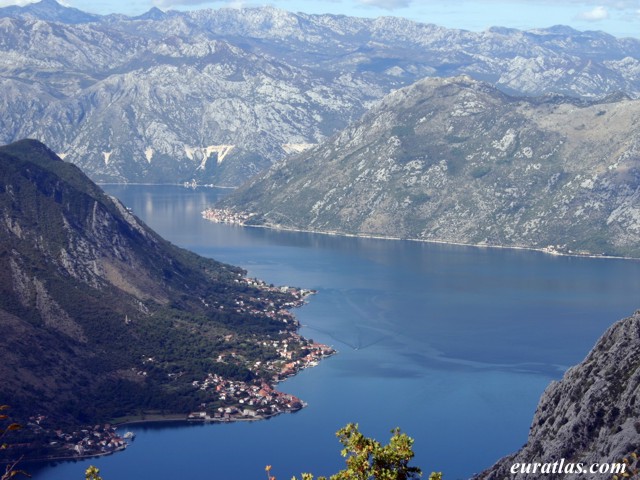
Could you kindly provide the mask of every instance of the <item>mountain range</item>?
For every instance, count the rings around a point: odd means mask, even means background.
[[[232,186],[267,168],[220,204],[223,214],[251,225],[335,233],[541,249],[552,252],[640,257],[640,41],[616,38],[599,32],[578,32],[562,26],[529,31],[495,28],[477,34],[393,18],[363,19],[339,16],[294,14],[272,8],[203,10],[183,13],[154,9],[137,17],[93,15],[46,0],[32,5],[0,8],[0,143],[35,136],[53,147],[27,139],[0,148],[0,345],[2,349],[0,404],[11,403],[16,420],[33,425],[32,415],[72,426],[149,412],[186,414],[212,399],[197,383],[211,375],[257,384],[273,381],[281,354],[272,344],[284,340],[293,360],[306,354],[309,343],[295,334],[297,325],[284,311],[301,300],[292,293],[246,279],[242,270],[177,248],[159,237],[116,200],[104,194],[78,167],[97,180],[125,182],[198,181]],[[482,474],[481,478],[521,478],[509,472],[514,462],[554,462],[562,458],[582,462],[620,461],[639,449],[638,399],[639,313],[607,331],[584,362],[547,389],[536,412],[527,445]]]
[[[446,79],[426,79],[391,94],[358,121],[328,141],[297,156],[288,157],[225,198],[219,207],[229,209],[230,215],[244,214],[246,224],[312,231],[469,244],[545,249],[553,252],[640,257],[640,102],[621,95],[591,102],[558,95],[530,97],[508,95],[493,86],[464,76]]]
[[[600,32],[579,32],[563,26],[524,31],[496,27],[480,33],[451,29],[389,17],[370,19],[331,15],[309,15],[268,8],[202,10],[186,12],[152,10],[138,17],[90,14],[47,0],[25,6],[0,8],[0,142],[6,143],[25,138],[38,138],[64,158],[80,166],[93,180],[107,182],[180,182],[195,179],[200,183],[235,186],[288,154],[300,152],[326,139],[357,119],[385,95],[425,77],[466,75],[490,83],[508,94],[540,95],[550,93],[593,99],[620,92],[636,98],[640,93],[640,41],[628,38],[619,39]]]

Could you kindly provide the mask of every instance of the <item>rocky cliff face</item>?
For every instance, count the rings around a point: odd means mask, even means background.
[[[254,214],[249,223],[285,228],[472,244],[545,248],[561,252],[640,256],[640,102],[621,97],[591,103],[554,95],[536,98],[508,96],[490,85],[464,77],[445,79],[427,79],[391,94],[356,123],[320,146],[281,162],[224,200],[222,206]]]
[[[586,466],[627,460],[629,474],[640,467],[637,455],[640,451],[640,310],[633,315],[615,324],[605,333],[582,363],[568,370],[562,380],[552,383],[545,391],[538,405],[532,424],[528,440],[524,447],[516,453],[504,458],[476,478],[485,480],[537,478],[561,479],[577,477],[575,467],[573,474],[565,473],[536,474],[511,473],[513,464],[552,463],[564,460],[564,465],[581,463]],[[593,474],[581,474],[579,478],[592,479],[612,478],[613,475]]]
[[[0,143],[37,137],[98,181],[171,182],[195,179],[202,183],[235,185],[291,152],[302,150],[341,130],[387,93],[425,77],[466,74],[497,85],[503,91],[537,95],[550,92],[594,98],[622,90],[631,96],[640,95],[640,43],[632,39],[618,39],[601,33],[579,32],[562,27],[525,32],[497,28],[478,33],[446,29],[395,18],[364,19],[340,16],[295,14],[271,8],[203,10],[188,13],[151,11],[137,18],[91,15],[59,5],[53,0],[44,0],[38,4],[0,9]]]

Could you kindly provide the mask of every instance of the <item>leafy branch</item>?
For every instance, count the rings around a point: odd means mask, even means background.
[[[8,480],[20,475],[31,477],[28,473],[22,470],[18,469],[18,465],[22,459],[22,456],[19,459],[8,462],[5,467],[5,471],[0,478],[0,480]],[[4,442],[5,437],[11,432],[20,430],[22,428],[20,424],[16,423],[9,423],[9,425],[3,428],[0,428],[0,450],[8,450],[10,445]],[[5,413],[0,413],[0,421],[9,421],[9,416]],[[7,405],[0,405],[0,412],[6,412],[10,407]]]
[[[392,436],[388,445],[383,445],[379,442],[362,434],[359,430],[357,424],[351,423],[338,431],[336,435],[343,447],[341,455],[346,458],[346,468],[329,477],[329,480],[410,480],[422,477],[422,472],[420,468],[408,465],[414,456],[413,446],[414,440],[396,428],[391,432]],[[429,480],[442,480],[442,474],[434,472],[430,475]],[[300,480],[314,480],[314,476],[310,473],[303,473]],[[270,473],[271,466],[266,466],[268,480],[276,480]],[[316,480],[328,480],[325,476]],[[292,480],[298,480],[294,476]]]

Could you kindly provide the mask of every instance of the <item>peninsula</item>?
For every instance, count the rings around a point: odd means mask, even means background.
[[[0,461],[22,457],[26,460],[107,454],[126,447],[125,439],[112,427],[126,421],[161,418],[227,421],[264,418],[302,408],[304,401],[275,389],[278,382],[334,353],[331,347],[311,342],[298,334],[299,324],[290,310],[303,304],[312,291],[290,287],[277,287],[247,276],[245,270],[208,259],[172,245],[147,227],[116,199],[108,196],[74,165],[64,162],[39,141],[27,140],[0,147],[0,315],[0,378],[0,405],[11,405],[4,414],[24,427],[11,435],[11,448],[2,450]]]

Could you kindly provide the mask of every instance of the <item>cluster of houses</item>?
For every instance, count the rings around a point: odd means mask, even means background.
[[[192,412],[188,418],[192,420],[217,421],[228,421],[242,419],[254,419],[267,418],[281,413],[297,411],[305,406],[304,402],[292,395],[280,392],[276,390],[266,383],[255,385],[240,381],[228,380],[216,374],[210,374],[202,381],[194,381],[193,386],[202,390],[211,392],[213,405],[223,405],[211,410]],[[289,349],[289,343],[299,343],[304,340],[296,334],[292,334],[292,338],[288,340],[275,340],[262,342],[265,346],[270,342],[283,359],[269,362],[265,365],[255,364],[255,368],[263,367],[273,372],[273,381],[277,382],[296,373],[301,369],[317,365],[320,360],[335,353],[335,349],[323,344],[307,342],[305,346],[306,354],[302,356]]]
[[[292,333],[288,339],[263,342],[263,345],[273,344],[280,357],[284,360],[271,362],[275,368],[270,369],[274,374],[273,379],[277,382],[294,375],[302,369],[318,365],[320,360],[336,353],[333,348],[323,344],[312,342],[308,342],[296,333]],[[293,345],[304,345],[305,354],[301,355],[295,348],[289,348]]]
[[[286,286],[282,286],[278,287],[270,285],[263,281],[256,279],[243,277],[235,280],[238,282],[243,282],[250,286],[266,292],[274,292],[287,293],[293,297],[292,301],[282,303],[276,307],[275,303],[262,298],[249,297],[246,302],[240,299],[236,300],[235,312],[244,313],[262,315],[298,326],[298,323],[294,315],[288,310],[291,308],[302,306],[306,297],[314,293],[314,290],[302,289]],[[257,308],[256,305],[266,301],[267,303],[267,308]]]
[[[208,208],[202,212],[202,216],[206,219],[212,221],[216,223],[222,223],[244,225],[247,220],[251,217],[251,214],[245,213],[237,213],[227,209],[220,209]]]
[[[127,445],[126,440],[117,433],[114,427],[107,425],[102,426],[98,425],[90,429],[83,429],[78,432],[74,432],[70,434],[61,432],[56,432],[60,440],[64,441],[64,447],[79,456],[93,456],[102,454],[106,454],[125,449]]]
[[[297,411],[306,405],[295,396],[277,391],[267,384],[257,385],[251,385],[244,382],[227,380],[215,374],[210,374],[202,383],[194,382],[194,385],[204,390],[210,390],[215,393],[213,398],[219,402],[223,402],[230,405],[216,408],[213,412],[208,411],[193,412],[187,417],[191,420],[218,421],[227,421],[243,419],[258,419],[267,418],[281,413]]]
[[[128,433],[123,437],[118,434],[115,427],[109,424],[87,427],[71,432],[66,432],[61,429],[50,431],[46,425],[47,417],[42,414],[29,418],[28,427],[38,434],[49,438],[49,445],[59,458],[92,456],[109,454],[127,448],[126,438],[131,438],[132,434]]]

